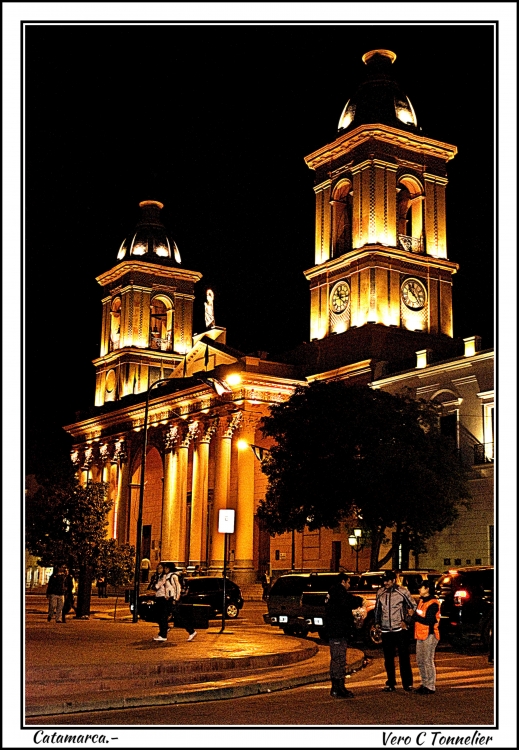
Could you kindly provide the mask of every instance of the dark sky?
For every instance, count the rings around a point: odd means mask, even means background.
[[[460,153],[448,166],[449,185],[447,191],[448,257],[461,265],[454,279],[454,323],[456,336],[482,335],[484,349],[493,346],[493,313],[494,27],[490,25],[401,25],[391,26],[312,25],[194,26],[77,26],[37,25],[25,27],[26,202],[25,305],[26,315],[25,360],[27,420],[30,427],[55,427],[74,420],[75,410],[94,404],[94,358],[99,356],[102,290],[94,278],[116,264],[118,247],[137,222],[139,200],[154,199],[164,203],[163,219],[179,246],[183,267],[203,273],[195,302],[195,332],[203,329],[203,303],[208,285],[215,290],[216,323],[227,328],[227,344],[244,351],[284,351],[309,337],[309,293],[303,271],[314,264],[314,178],[303,157],[336,138],[339,116],[363,74],[362,54],[373,48],[389,48],[397,54],[393,72],[412,102],[424,135],[456,145]]]

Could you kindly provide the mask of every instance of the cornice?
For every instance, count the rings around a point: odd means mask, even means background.
[[[293,392],[296,386],[305,384],[305,381],[244,373],[244,378],[240,387],[233,391],[232,397],[224,400],[215,396],[208,386],[203,384],[150,399],[148,425],[165,424],[182,419],[197,419],[211,412],[221,414],[221,408],[236,405],[243,401],[271,403],[275,403],[286,400]],[[143,428],[145,405],[145,394],[142,394],[143,400],[137,404],[125,407],[121,400],[121,408],[116,411],[96,416],[65,426],[64,429],[75,439],[82,438],[86,441],[99,439],[104,433],[116,429],[126,431],[139,431]]]
[[[153,263],[134,260],[127,260],[118,264],[108,271],[95,278],[101,286],[105,286],[116,281],[129,272],[137,272],[146,274],[151,276],[188,281],[195,283],[202,278],[202,273]]]
[[[372,359],[367,359],[324,372],[313,375],[307,376],[306,380],[310,383],[317,381],[337,380],[341,380],[362,374],[371,373]]]
[[[169,364],[175,367],[184,360],[184,355],[176,353],[156,351],[144,348],[132,347],[122,347],[124,348],[114,350],[105,355],[95,359],[92,361],[95,366],[115,364],[119,361],[127,362],[128,361],[134,361],[137,356],[139,361],[145,364],[155,364],[159,366],[161,362],[164,364]]]
[[[362,125],[348,133],[341,136],[332,143],[324,146],[304,158],[308,167],[315,170],[322,165],[347,153],[353,149],[372,139],[416,151],[447,161],[451,160],[457,154],[457,148],[453,145],[427,138],[423,136],[407,133],[389,126],[372,124],[374,125]]]
[[[494,359],[494,350],[490,349],[476,354],[470,357],[461,356],[451,360],[447,360],[434,364],[429,365],[425,368],[416,368],[374,381],[369,386],[376,388],[381,388],[398,382],[415,378],[422,380],[429,377],[433,377],[437,378],[439,374],[450,371],[470,368],[478,364]],[[427,389],[431,387],[430,383],[428,386],[420,386],[421,389]]]
[[[390,258],[394,260],[409,262],[426,267],[436,267],[440,269],[447,270],[454,274],[459,268],[459,264],[448,260],[425,254],[411,253],[399,249],[377,244],[372,245],[364,245],[363,247],[329,260],[323,263],[304,271],[305,277],[309,280],[324,273],[331,273],[338,270],[342,267],[347,266],[364,258],[375,255],[382,255],[386,258]]]

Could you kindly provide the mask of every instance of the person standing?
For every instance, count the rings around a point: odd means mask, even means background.
[[[49,600],[48,611],[48,618],[49,623],[55,616],[56,623],[62,623],[62,613],[65,595],[65,576],[63,568],[57,566],[54,571],[49,580],[46,592],[46,595]]]
[[[68,568],[64,567],[63,571],[64,573],[64,603],[62,611],[62,622],[66,622],[66,615],[72,610],[76,611],[74,603],[74,580],[72,576],[69,572]]]
[[[346,672],[346,656],[348,643],[354,628],[354,619],[352,611],[363,605],[362,597],[351,595],[348,590],[350,586],[350,577],[344,573],[340,573],[337,578],[337,582],[330,588],[325,601],[325,626],[330,648],[330,677],[332,685],[330,695],[335,698],[349,698],[354,697],[354,693],[346,689],[344,683]]]
[[[410,642],[410,634],[406,620],[409,620],[409,610],[415,611],[416,605],[407,589],[397,585],[395,571],[386,571],[383,578],[384,585],[377,592],[374,616],[376,625],[380,627],[387,680],[383,692],[394,692],[396,688],[395,656],[398,650],[400,676],[404,690],[408,692],[412,691],[413,681],[409,650]]]
[[[439,639],[440,604],[434,593],[434,582],[427,579],[422,582],[419,591],[420,599],[416,610],[407,610],[414,623],[414,636],[416,640],[416,660],[422,684],[415,692],[425,695],[434,694],[436,689],[435,652]]]

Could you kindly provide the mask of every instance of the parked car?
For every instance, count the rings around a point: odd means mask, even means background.
[[[184,592],[181,596],[180,604],[208,605],[210,609],[210,617],[214,618],[217,614],[221,614],[223,609],[223,587],[224,579],[219,577],[201,576],[197,577],[186,577],[184,583]],[[239,585],[226,578],[225,582],[226,618],[233,619],[237,618],[244,603]],[[155,593],[151,590],[138,597],[138,613],[140,618],[146,621],[156,622],[155,607]]]
[[[437,583],[436,592],[440,602],[440,636],[448,640],[454,645],[469,644],[476,641],[489,648],[493,630],[494,580],[494,568],[490,566],[467,566],[450,570],[440,577]]]
[[[328,591],[336,581],[339,574],[335,572],[287,574],[277,578],[273,583],[267,597],[268,612],[263,616],[265,623],[282,629],[285,634],[306,636],[310,632],[314,632],[325,638],[325,601]],[[354,611],[355,624],[360,636],[366,613],[364,606]],[[355,574],[348,573],[352,579]]]
[[[306,636],[310,632],[317,632],[322,638],[326,637],[325,599],[328,591],[335,581],[338,574],[333,572],[321,573],[289,574],[281,576],[274,582],[267,598],[268,611],[264,616],[264,622],[273,626],[280,627],[286,634]],[[374,612],[377,591],[383,584],[384,570],[370,571],[362,574],[350,573],[350,592],[363,597],[363,606],[354,612],[356,630],[359,640],[372,647],[381,645],[381,637],[379,629],[375,627]],[[426,578],[440,578],[441,572],[426,570],[399,571],[399,580],[402,585],[408,585],[410,591],[417,599],[420,582]]]

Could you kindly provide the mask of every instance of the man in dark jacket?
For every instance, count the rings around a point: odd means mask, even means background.
[[[62,613],[64,601],[65,589],[65,575],[63,569],[60,567],[55,569],[49,580],[47,588],[46,595],[49,601],[48,614],[48,618],[49,623],[55,616],[56,623],[62,623]]]
[[[331,587],[326,599],[326,632],[328,637],[330,649],[330,677],[332,685],[330,696],[338,698],[349,698],[355,695],[345,688],[344,681],[346,674],[346,654],[348,641],[354,628],[354,619],[352,611],[364,605],[362,597],[354,596],[348,592],[350,585],[350,577],[344,573],[340,573],[335,584]]]

